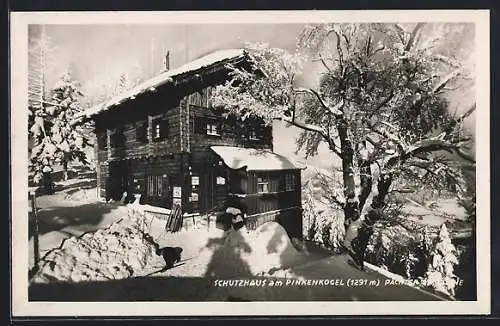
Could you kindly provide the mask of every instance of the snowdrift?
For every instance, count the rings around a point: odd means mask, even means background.
[[[33,277],[32,282],[42,282],[65,281],[74,282],[117,279],[121,279],[139,275],[147,266],[156,262],[159,258],[155,255],[153,245],[145,240],[136,220],[131,219],[115,222],[105,229],[98,230],[94,233],[88,233],[78,238],[74,237],[69,238],[62,243],[61,247],[50,252],[40,261],[40,269]]]
[[[228,278],[263,275],[273,270],[284,269],[290,266],[298,264],[306,259],[306,256],[298,251],[293,245],[288,235],[282,226],[275,222],[269,222],[260,226],[254,231],[248,232],[246,228],[235,231],[228,232],[222,243],[217,246],[208,247],[202,255],[211,254],[211,260],[207,267],[206,275],[210,277]]]

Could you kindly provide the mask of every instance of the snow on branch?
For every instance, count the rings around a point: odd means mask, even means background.
[[[423,28],[425,24],[423,23],[418,23],[414,28],[411,33],[407,45],[406,43],[405,51],[409,51],[413,45],[415,41],[417,35],[419,31]]]
[[[439,136],[432,137],[419,141],[412,145],[408,147],[406,151],[401,154],[397,154],[390,157],[385,165],[387,168],[391,168],[399,162],[403,162],[419,154],[426,153],[443,150],[450,152],[460,152],[460,144],[466,141],[465,139],[458,142],[452,142],[444,140],[447,134],[443,132]]]
[[[453,71],[444,77],[433,89],[431,93],[435,94],[445,87],[448,82],[460,74],[461,70],[461,68]]]
[[[282,116],[284,117],[279,117],[275,119],[280,120],[281,120],[293,125],[299,128],[309,131],[316,132],[320,134],[325,138],[328,138],[326,134],[324,129],[318,126],[298,121],[297,120],[290,117]]]
[[[334,106],[333,107],[328,105],[318,92],[312,89],[308,88],[298,88],[294,90],[299,93],[301,92],[304,93],[308,93],[314,95],[318,100],[322,106],[324,108],[334,115],[341,115],[344,113],[341,109],[344,104],[344,101],[342,100]]]
[[[404,153],[406,150],[406,146],[402,140],[400,138],[384,129],[379,129],[375,127],[372,123],[368,123],[368,129],[375,133],[380,135],[391,141],[395,143],[398,148],[400,153]]]

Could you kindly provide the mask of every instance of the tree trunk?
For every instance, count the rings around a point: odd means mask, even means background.
[[[354,169],[353,161],[354,153],[352,144],[348,137],[348,128],[347,123],[343,117],[344,116],[339,116],[335,119],[340,140],[341,150],[344,189],[345,205],[344,204],[345,226],[348,227],[352,221],[359,219],[359,207],[355,192]]]
[[[52,195],[54,192],[52,180],[52,176],[51,172],[43,172],[43,176],[42,181],[45,194]]]
[[[366,223],[371,227],[375,222],[381,218],[381,214],[380,210],[385,206],[385,199],[388,193],[393,180],[392,174],[388,173],[383,173],[379,175],[377,187],[378,192],[376,196],[372,200],[370,208],[371,208],[366,217]]]
[[[63,162],[63,177],[65,181],[68,180],[68,163],[65,159]]]
[[[360,170],[360,174],[361,190],[359,197],[359,212],[361,212],[372,189],[372,174],[370,162],[368,160],[368,154],[366,148],[366,144],[364,143],[362,144],[363,148],[359,151],[360,157],[358,161],[358,165]]]
[[[366,249],[373,232],[373,226],[377,220],[381,219],[381,208],[383,208],[385,204],[385,199],[387,195],[393,179],[392,174],[388,174],[382,173],[378,179],[378,186],[377,184],[378,194],[373,199],[369,210],[362,225],[358,230],[358,235],[352,241],[351,247],[355,250],[354,255],[355,262],[363,268],[364,257]]]

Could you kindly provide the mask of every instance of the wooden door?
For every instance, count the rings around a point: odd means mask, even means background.
[[[128,165],[127,161],[114,161],[110,164],[109,179],[109,184],[111,192],[111,197],[115,200],[120,200],[123,192],[127,190],[128,180]]]
[[[206,170],[204,174],[201,177],[201,190],[199,195],[200,199],[202,213],[205,213],[210,210],[214,208],[215,204],[215,194],[214,190],[215,180],[214,172],[211,170]]]

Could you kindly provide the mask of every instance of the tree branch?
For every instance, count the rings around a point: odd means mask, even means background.
[[[434,87],[431,93],[435,94],[436,93],[446,86],[446,84],[460,73],[461,69],[456,69],[450,73]]]
[[[391,90],[389,95],[376,105],[376,106],[372,111],[369,116],[369,120],[370,119],[382,108],[389,102],[391,101],[394,96],[394,92],[395,91]]]
[[[320,61],[325,68],[330,72],[332,71],[331,68],[330,68],[321,54],[322,53],[318,53],[319,57],[318,59],[311,60],[314,62]]]
[[[340,109],[344,104],[343,100],[342,100],[337,104],[333,107],[328,106],[326,103],[319,93],[316,91],[312,89],[308,88],[299,88],[294,91],[298,92],[302,92],[309,93],[315,96],[318,100],[322,106],[324,108],[334,115],[342,115],[343,113],[341,109]]]
[[[368,125],[368,129],[390,140],[396,144],[400,153],[404,153],[406,150],[406,146],[400,138],[390,133],[385,130],[380,130],[376,128],[373,124],[369,122]]]
[[[344,64],[343,57],[343,53],[341,47],[340,40],[340,36],[336,30],[332,29],[327,33],[327,37],[332,33],[334,33],[336,37],[336,47],[339,57],[339,69],[341,73],[341,76],[343,76],[343,62]]]
[[[450,142],[443,139],[446,134],[442,133],[440,135],[419,141],[409,147],[403,154],[399,154],[391,156],[387,161],[385,167],[390,169],[394,166],[399,162],[403,162],[419,154],[426,153],[443,150],[450,152],[455,152],[460,155],[460,142]],[[467,155],[463,151],[462,154]]]
[[[460,68],[461,66],[460,64],[451,58],[443,55],[437,54],[436,56],[435,54],[435,59],[439,61],[443,62],[455,68]]]
[[[276,120],[281,120],[289,123],[290,124],[300,128],[307,131],[316,132],[320,134],[325,138],[327,138],[327,136],[323,128],[320,127],[312,124],[309,124],[301,122],[295,120],[290,117],[278,117],[280,118],[276,118]]]
[[[405,44],[405,42],[404,35],[406,34],[406,30],[400,25],[398,24],[393,25],[395,26],[397,30],[397,34],[400,39],[401,43],[404,44]]]
[[[408,52],[411,48],[412,47],[418,32],[422,29],[425,24],[423,23],[417,23],[417,24],[411,33],[408,42],[405,47],[405,51]]]
[[[456,123],[459,124],[461,123],[473,113],[476,109],[476,103],[474,102],[471,106],[465,113],[460,116],[460,118],[456,120]]]

